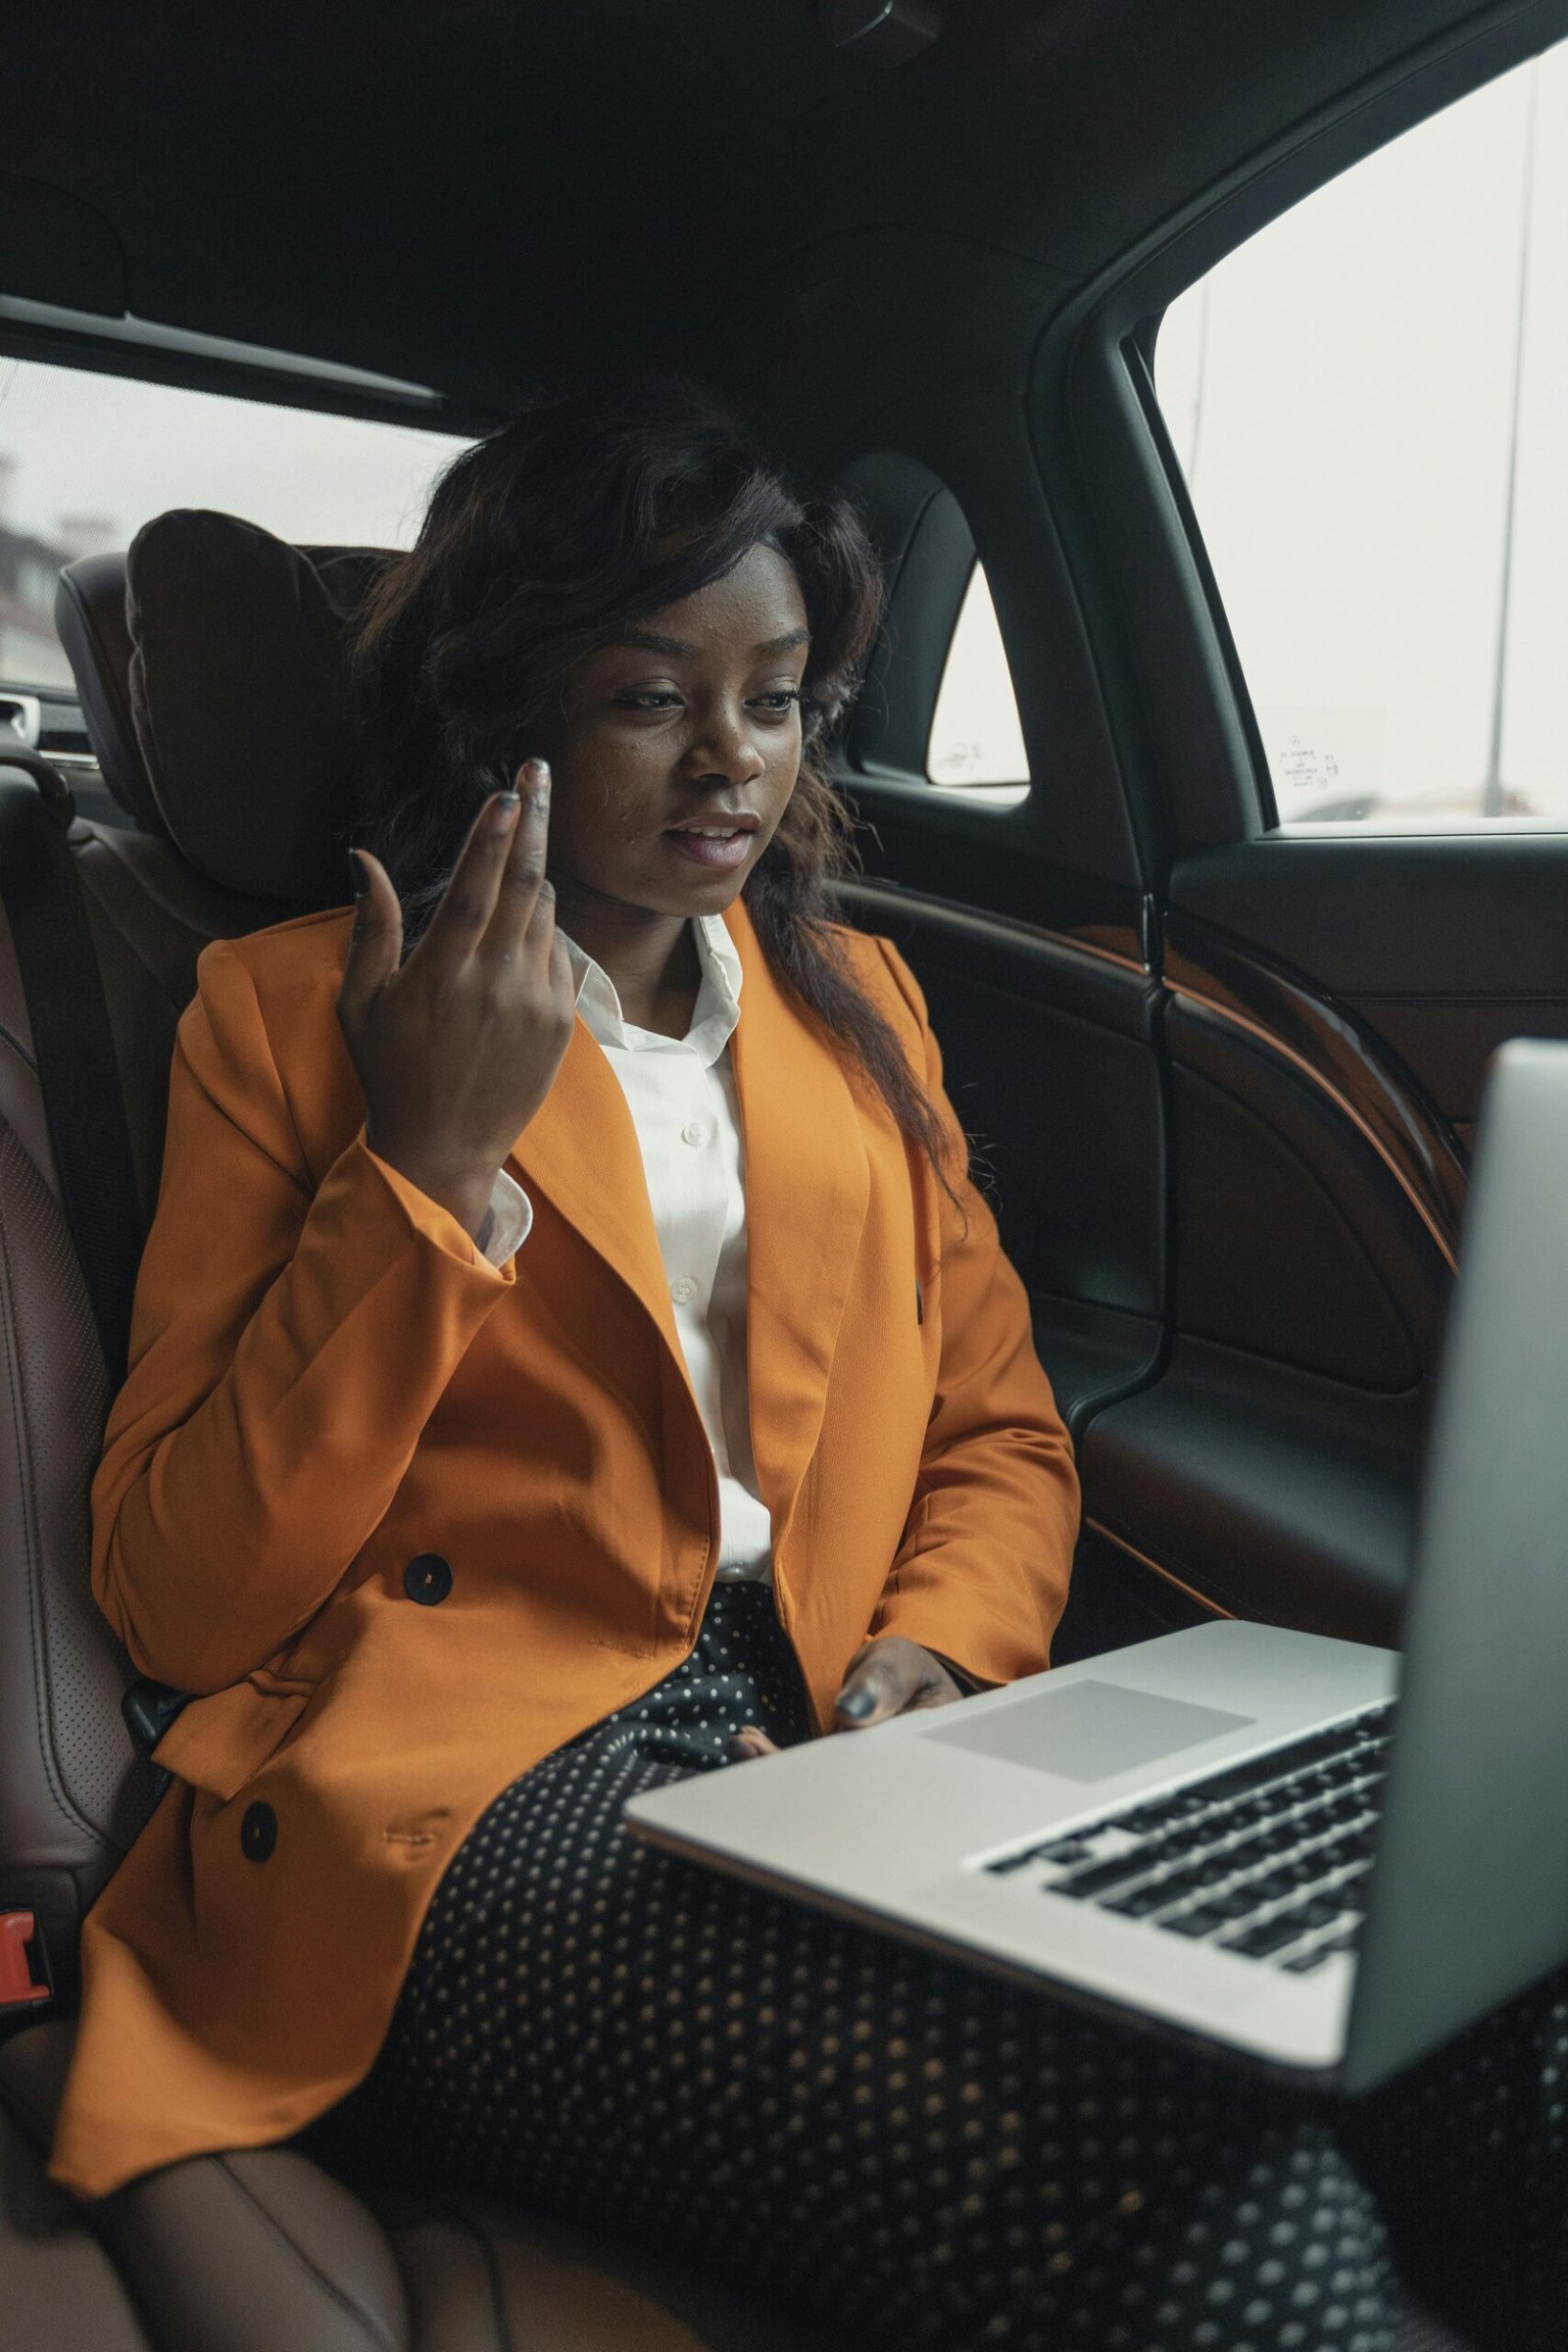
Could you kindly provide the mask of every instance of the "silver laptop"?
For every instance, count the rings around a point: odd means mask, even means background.
[[[627,1822],[651,1841],[929,1945],[1192,2035],[1250,2060],[1359,2090],[1378,2082],[1568,1959],[1568,1046],[1518,1041],[1493,1066],[1432,1441],[1403,1662],[1392,1651],[1248,1623],[1220,1621],[1135,1645],[932,1711],[678,1783],[632,1800]]]

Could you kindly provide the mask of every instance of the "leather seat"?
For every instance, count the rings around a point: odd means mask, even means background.
[[[655,2261],[623,2253],[579,2231],[535,2222],[481,2199],[373,2195],[373,2206],[294,2148],[280,2147],[187,2160],[138,2181],[93,2210],[97,2243],[71,2225],[67,2200],[38,2179],[35,2150],[46,2145],[71,2045],[69,2024],[35,2026],[0,2050],[0,2086],[26,2197],[48,2208],[57,2278],[39,2278],[36,2300],[63,2288],[71,2300],[72,2331],[6,2337],[53,2352],[137,2352],[150,2340],[162,2352],[807,2352],[807,2338]],[[132,2322],[119,2278],[124,2279],[149,2332],[145,2338]],[[0,2238],[0,2293],[8,2278]]]
[[[92,2209],[75,2208],[45,2181],[42,2169],[70,2051],[78,1920],[145,1818],[155,1791],[118,1709],[131,1671],[89,1597],[87,1494],[109,1395],[97,1331],[60,1200],[11,932],[0,924],[0,1442],[17,1474],[0,1481],[0,1908],[31,1908],[43,1927],[59,1992],[53,2017],[0,2042],[0,2302],[10,2340],[41,2352],[819,2352],[826,2339],[610,2245],[471,2198],[395,2196],[337,2179],[296,2146],[196,2158],[143,2179]],[[58,616],[106,783],[128,817],[124,830],[74,820],[68,836],[109,1009],[143,1230],[156,1200],[172,1038],[203,945],[348,896],[337,870],[332,814],[350,748],[340,655],[343,616],[383,557],[373,550],[294,550],[227,516],[176,513],[149,525],[126,558],[86,559],[63,574]],[[1440,2336],[1411,2333],[1408,2352],[1439,2352]]]
[[[0,2106],[0,2304],[7,2341],[34,2352],[147,2352],[148,2338],[108,2255],[84,2228],[71,2200],[43,2179],[35,2142],[7,2109]],[[33,2041],[39,2029],[22,2037]]]

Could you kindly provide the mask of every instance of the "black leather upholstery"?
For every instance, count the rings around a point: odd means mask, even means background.
[[[371,579],[391,560],[388,551],[292,547],[247,521],[206,510],[177,510],[157,517],[139,532],[125,557],[98,556],[65,567],[56,605],[61,633],[79,679],[84,715],[109,788],[138,826],[170,842],[199,874],[221,888],[302,908],[342,902],[349,894],[332,843],[351,750],[343,654],[344,624]]]
[[[107,554],[83,558],[62,569],[55,598],[55,625],[72,665],[88,733],[105,782],[115,799],[140,828],[163,839],[168,836],[136,740],[129,701],[130,635],[126,612],[124,555]]]

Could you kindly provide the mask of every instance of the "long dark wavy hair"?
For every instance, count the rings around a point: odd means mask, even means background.
[[[566,676],[576,662],[631,624],[721,578],[759,543],[782,553],[797,574],[812,636],[802,695],[804,750],[800,775],[784,815],[743,892],[766,959],[792,998],[844,1050],[949,1190],[949,1141],[894,1031],[857,984],[831,921],[831,884],[856,865],[849,816],[827,770],[830,736],[858,689],[883,608],[881,573],[860,518],[846,498],[798,491],[730,414],[691,383],[640,377],[590,393],[541,399],[458,457],[439,479],[416,546],[384,568],[355,618],[350,651],[359,757],[351,791],[352,838],[381,858],[404,904],[406,954],[424,932],[478,808],[489,793],[510,784],[522,759],[553,748]]]

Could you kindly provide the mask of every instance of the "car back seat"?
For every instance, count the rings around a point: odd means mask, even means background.
[[[148,1813],[154,1787],[119,1710],[131,1669],[89,1597],[87,1492],[110,1392],[104,1347],[65,1215],[11,924],[0,921],[0,1439],[13,1471],[0,1478],[0,1908],[35,1914],[58,1989],[50,2021],[12,2031],[0,2050],[0,2292],[7,2338],[37,2352],[487,2352],[502,2345],[577,2352],[805,2351],[805,2338],[675,2274],[477,2202],[383,2200],[376,2211],[296,2148],[190,2160],[151,2177],[82,2216],[43,2180],[42,2166],[69,2056],[78,1921]],[[59,618],[106,782],[129,819],[123,831],[72,818],[58,779],[49,790],[68,842],[118,1062],[138,1239],[156,1202],[172,1035],[206,943],[344,898],[325,817],[346,753],[338,648],[342,617],[381,557],[365,551],[297,552],[221,515],[163,516],[125,558],[89,558],[63,576]],[[0,858],[12,896],[41,811],[34,778],[0,769]]]
[[[10,2339],[41,2352],[802,2352],[824,2341],[645,2259],[476,2199],[360,2194],[293,2146],[192,2159],[142,2180],[92,2209],[74,2208],[44,2181],[42,2169],[70,2052],[78,1920],[147,1814],[155,1790],[118,1706],[131,1671],[87,1592],[87,1493],[111,1387],[103,1342],[65,1215],[12,934],[0,920],[0,1441],[9,1469],[0,1480],[0,1908],[30,1908],[40,1922],[59,1991],[47,2022],[25,2024],[0,2045],[0,2301]],[[143,1234],[156,1200],[172,1033],[204,944],[343,898],[328,816],[349,752],[340,662],[342,618],[382,558],[374,551],[293,550],[227,516],[175,513],[147,527],[127,558],[88,558],[63,574],[59,614],[96,754],[127,827],[86,824],[52,784],[108,1014],[128,1143],[133,1231]],[[38,819],[33,779],[0,772],[0,872],[8,838]],[[1445,2352],[1441,2335],[1411,2332],[1406,2352]]]

